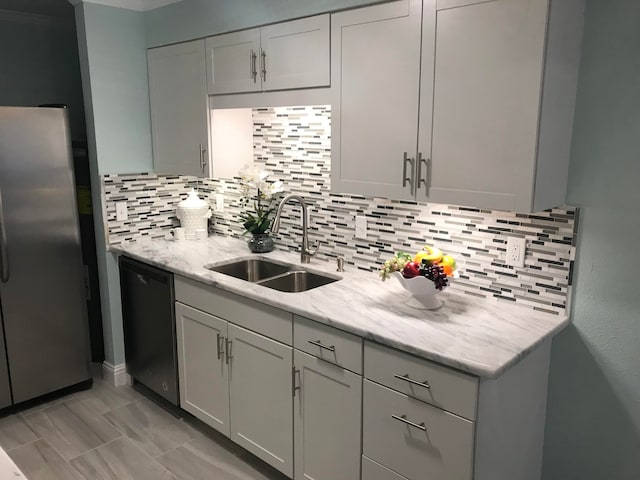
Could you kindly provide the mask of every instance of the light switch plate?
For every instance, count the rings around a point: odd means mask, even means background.
[[[128,218],[128,211],[127,202],[125,201],[120,201],[115,203],[116,211],[116,220],[119,221],[126,221]]]
[[[224,210],[224,195],[220,193],[216,194],[215,195],[215,208],[216,212],[223,212]]]
[[[524,267],[525,262],[526,248],[526,238],[509,237],[507,241],[506,264],[511,266],[518,267]]]
[[[365,216],[357,215],[355,218],[355,238],[366,239],[367,237],[367,219]]]

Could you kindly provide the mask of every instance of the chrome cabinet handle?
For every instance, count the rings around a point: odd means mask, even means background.
[[[232,349],[232,341],[227,338],[227,339],[223,340],[225,341],[225,361],[227,365],[231,362],[230,361],[233,357],[231,353]]]
[[[405,415],[398,416],[394,414],[391,414],[392,418],[402,422],[408,425],[426,432],[426,427],[424,422],[417,424],[407,419],[407,416]]]
[[[402,186],[405,187],[409,184],[411,192],[413,195],[414,179],[414,159],[408,157],[407,152],[403,152],[403,175]],[[407,177],[407,166],[408,162],[411,166],[411,177]]]
[[[418,183],[416,189],[420,189],[423,184],[425,187],[425,193],[428,192],[428,181],[430,178],[430,159],[424,159],[419,151],[417,158],[417,173]],[[426,168],[425,177],[422,177],[422,165],[424,164]]]
[[[257,65],[256,67],[257,60],[257,56],[256,52],[252,49],[250,53],[250,75],[253,79],[253,82],[256,83],[257,81]]]
[[[430,389],[430,385],[429,385],[428,381],[421,382],[414,380],[409,377],[409,374],[402,375],[394,374],[394,377],[412,384],[420,386],[425,388]]]
[[[10,274],[9,265],[8,255],[7,250],[7,241],[3,208],[2,199],[2,193],[0,189],[0,260],[1,264],[0,281],[6,283],[9,279]]]
[[[328,350],[334,352],[335,352],[335,345],[328,346],[323,344],[322,344],[320,340],[315,341],[311,340],[309,340],[308,343],[319,347],[322,349]]]
[[[206,148],[202,145],[204,144],[199,144],[200,150],[200,162],[201,170],[203,174],[206,174],[206,167],[207,163],[205,159]]]
[[[217,333],[217,359],[220,360],[223,354],[224,349],[222,344],[224,341],[224,337],[219,334],[221,333]]]
[[[267,74],[266,65],[266,51],[261,49],[261,66],[262,78],[263,82],[266,82],[266,72]]]
[[[293,365],[292,370],[292,394],[295,398],[296,394],[296,391],[301,389],[301,385],[300,384],[296,385],[296,375],[299,379],[300,374],[300,370],[295,368]]]

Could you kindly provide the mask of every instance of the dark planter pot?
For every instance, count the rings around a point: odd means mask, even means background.
[[[261,234],[253,234],[251,238],[247,242],[249,249],[254,253],[266,253],[272,251],[274,248],[274,241],[272,237],[266,233]]]

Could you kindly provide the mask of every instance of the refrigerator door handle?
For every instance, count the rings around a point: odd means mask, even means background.
[[[9,267],[7,249],[7,243],[3,209],[2,198],[2,193],[0,189],[0,261],[1,265],[0,280],[2,283],[6,283],[9,279]]]

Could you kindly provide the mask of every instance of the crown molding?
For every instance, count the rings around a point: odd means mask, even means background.
[[[0,9],[0,21],[13,22],[11,23],[34,25],[53,27],[73,27],[73,19],[64,18],[27,12]]]
[[[81,3],[91,3],[98,4],[131,10],[138,11],[147,11],[162,7],[174,3],[176,3],[183,0],[67,0],[74,6]]]

